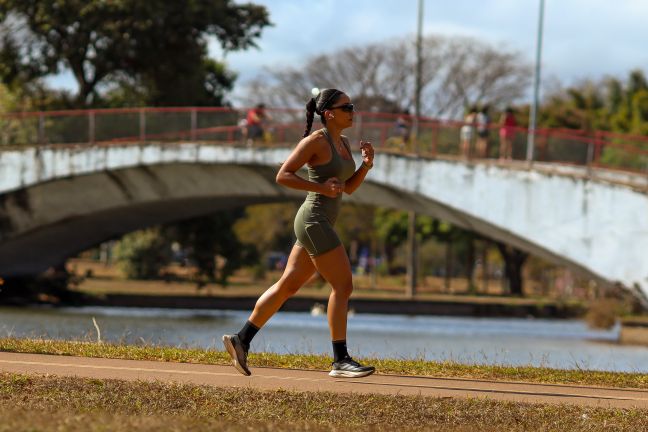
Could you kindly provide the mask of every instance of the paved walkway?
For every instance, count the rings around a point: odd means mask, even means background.
[[[93,358],[13,353],[0,352],[0,372],[8,372],[28,374],[42,374],[110,379],[174,382],[203,385],[245,387],[263,390],[285,389],[299,391],[319,391],[414,395],[434,397],[467,397],[538,403],[562,403],[589,406],[626,408],[635,407],[648,409],[648,390],[625,389],[570,385],[532,384],[528,383],[412,376],[382,375],[378,374],[359,379],[335,379],[328,376],[326,372],[289,369],[265,368],[252,368],[253,376],[246,377],[236,372],[234,367],[196,364]]]

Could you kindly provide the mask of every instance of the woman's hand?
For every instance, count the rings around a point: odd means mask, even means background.
[[[336,197],[344,191],[344,183],[337,178],[333,177],[326,180],[322,185],[322,189],[320,193],[328,197],[332,198]]]
[[[373,145],[369,142],[360,140],[360,144],[361,152],[363,163],[369,167],[373,167],[374,152]]]

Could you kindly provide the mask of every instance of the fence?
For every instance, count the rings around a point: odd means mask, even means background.
[[[300,140],[304,126],[304,114],[302,110],[282,109],[269,109],[270,119],[266,126],[264,137],[254,142],[247,141],[245,128],[241,121],[247,111],[221,107],[211,108],[133,108],[13,113],[0,116],[0,146],[7,147],[30,145],[106,145],[122,143],[201,141],[232,145],[278,146],[293,145]],[[495,124],[491,126],[485,139],[480,143],[474,132],[469,142],[461,142],[462,122],[375,112],[361,112],[355,114],[353,127],[346,131],[352,140],[363,139],[373,142],[378,151],[398,152],[430,157],[442,156],[464,158],[500,158],[502,151],[499,129]],[[538,129],[535,133],[534,161],[612,168],[623,171],[648,173],[648,137],[619,134],[601,131],[590,133],[565,129]],[[511,139],[511,159],[526,160],[527,128],[516,128]],[[414,141],[409,136],[413,126],[418,128],[418,138]]]

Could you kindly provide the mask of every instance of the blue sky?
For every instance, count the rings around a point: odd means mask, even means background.
[[[357,45],[415,35],[418,0],[251,0],[267,7],[275,26],[265,30],[258,44],[260,48],[238,53],[228,53],[225,59],[230,68],[238,72],[240,85],[263,71],[264,67],[299,66],[310,56]],[[641,68],[648,72],[648,0],[545,0],[543,76],[547,80],[558,79],[564,84],[569,84],[584,78],[598,78],[605,75],[625,76],[630,69]],[[521,52],[530,62],[534,59],[539,0],[425,0],[424,13],[424,34],[473,36],[487,42]],[[49,80],[54,86],[74,88],[74,82],[68,74]],[[217,43],[210,43],[210,54],[216,58],[224,58]]]

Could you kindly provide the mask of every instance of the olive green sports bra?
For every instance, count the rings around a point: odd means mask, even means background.
[[[325,164],[316,166],[308,166],[308,172],[309,180],[318,183],[323,183],[328,179],[334,177],[338,178],[342,182],[346,182],[355,172],[355,163],[353,159],[346,159],[341,156],[336,149],[332,139],[325,127],[322,130],[330,145],[332,156],[330,161]],[[312,211],[319,213],[323,212],[330,222],[334,223],[341,203],[342,193],[335,198],[331,198],[315,192],[309,192],[304,203],[312,203]],[[341,139],[351,155],[351,150],[345,137]]]

